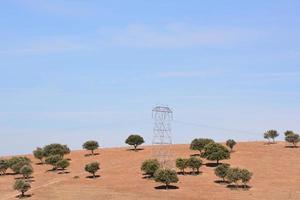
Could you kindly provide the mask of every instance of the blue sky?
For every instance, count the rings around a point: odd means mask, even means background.
[[[0,3],[0,135],[2,139],[0,155],[31,152],[36,146],[42,146],[53,141],[67,144],[74,149],[79,149],[85,140],[97,139],[103,147],[123,146],[125,137],[132,133],[139,133],[144,136],[147,143],[151,144],[153,122],[151,118],[151,108],[158,104],[168,105],[174,110],[173,135],[173,143],[187,143],[195,137],[210,137],[220,141],[230,138],[238,140],[261,140],[263,131],[270,129],[284,130],[289,129],[299,132],[300,94],[300,2],[287,0],[245,1],[222,0],[214,1],[147,0],[109,1],[75,0],[11,0]]]

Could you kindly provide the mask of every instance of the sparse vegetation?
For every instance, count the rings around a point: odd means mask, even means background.
[[[294,146],[292,147],[297,147],[297,143],[300,141],[300,137],[299,134],[297,134],[291,131],[286,131],[285,134],[285,141],[292,144]]]
[[[85,166],[85,171],[86,171],[92,174],[94,179],[95,177],[96,179],[96,174],[95,176],[96,172],[100,169],[100,164],[97,162],[93,162],[88,164]]]
[[[158,170],[160,165],[159,164],[158,160],[156,159],[148,159],[150,160],[146,160],[142,163],[141,170],[145,172],[148,176],[153,177],[154,173]]]
[[[243,184],[244,189],[245,188],[247,187],[247,183],[251,180],[253,174],[249,171],[247,169],[233,168],[229,168],[227,171],[226,176],[226,180],[230,183],[234,183],[235,185],[235,187],[237,187],[239,186],[238,183],[240,180]]]
[[[86,141],[83,145],[83,148],[87,150],[90,150],[92,154],[93,155],[94,155],[94,151],[99,148],[99,146],[98,142],[93,140],[88,140],[90,141]]]
[[[18,191],[21,192],[20,198],[21,196],[21,198],[26,196],[25,195],[25,194],[31,187],[30,183],[25,181],[26,180],[20,179],[18,180],[16,180],[13,188]]]
[[[7,159],[0,159],[0,175],[6,175],[6,172],[9,167],[9,164]]]
[[[200,152],[200,156],[202,152],[202,151],[206,145],[210,143],[214,143],[215,142],[211,139],[205,138],[197,138],[193,140],[190,145],[190,149],[192,150],[196,150]]]
[[[154,177],[156,182],[159,182],[165,184],[166,190],[167,190],[170,184],[173,183],[177,183],[179,180],[177,174],[175,170],[167,169],[159,169],[155,172]]]
[[[230,139],[226,141],[226,146],[230,148],[231,152],[233,151],[233,148],[236,144],[235,140],[231,139]]]
[[[138,146],[144,143],[144,141],[143,137],[142,137],[139,135],[131,135],[126,139],[125,143],[129,145],[134,146],[134,150],[136,151]]]
[[[40,160],[41,163],[43,163],[44,154],[44,150],[42,148],[38,147],[37,146],[36,150],[33,151],[33,154],[36,159]]]
[[[24,165],[20,170],[20,174],[22,174],[24,179],[28,179],[33,172],[33,168],[29,165]]]
[[[219,176],[217,177],[222,178],[223,183],[225,180],[225,178],[227,174],[227,172],[230,167],[230,165],[228,164],[222,164],[218,166],[217,166],[214,171],[216,176]]]
[[[204,148],[204,152],[202,153],[202,157],[206,158],[207,160],[216,161],[218,165],[220,160],[229,159],[230,157],[230,153],[228,149],[222,145],[217,143],[208,143]]]
[[[176,161],[176,167],[180,170],[183,175],[185,174],[185,170],[188,166],[189,162],[189,159],[183,158],[177,158]]]
[[[199,170],[202,165],[202,160],[200,160],[200,159],[193,156],[189,158],[188,161],[188,167],[192,169],[192,173],[195,174],[195,170],[198,174],[199,172]]]
[[[65,157],[63,156],[70,153],[70,150],[67,145],[64,145],[55,143],[53,144],[46,145],[43,149],[45,158],[46,157],[47,157],[55,155],[60,155],[61,157]]]

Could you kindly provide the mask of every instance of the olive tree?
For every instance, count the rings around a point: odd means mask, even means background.
[[[156,171],[157,170],[158,170],[160,165],[159,164],[158,160],[156,159],[147,159],[149,160],[145,160],[142,164],[141,166],[141,170],[145,172],[148,176],[153,177],[153,176]]]
[[[60,169],[64,170],[68,167],[70,166],[70,162],[66,159],[61,159],[63,160],[60,160],[56,163],[56,167]]]
[[[84,149],[89,150],[91,151],[92,155],[94,155],[94,151],[99,148],[99,146],[98,142],[93,140],[88,140],[90,141],[87,141],[82,145]]]
[[[202,151],[207,144],[215,142],[211,139],[205,138],[196,138],[191,142],[190,147],[191,150],[196,150],[200,152],[201,155]]]
[[[159,169],[155,172],[154,177],[156,182],[159,182],[165,184],[165,186],[166,190],[167,190],[170,184],[173,183],[177,183],[179,180],[177,174],[175,170],[167,169]]]
[[[200,159],[193,156],[189,158],[188,161],[188,167],[192,169],[192,173],[195,174],[195,170],[198,174],[199,172],[199,170],[202,165],[202,160],[200,160]]]
[[[53,166],[52,170],[56,170],[57,168],[57,163],[63,159],[64,158],[60,155],[52,155],[48,156],[45,160],[45,163]]]
[[[227,174],[227,172],[230,167],[230,165],[228,164],[222,164],[218,166],[217,166],[214,171],[216,176],[219,176],[217,177],[222,178],[223,182],[225,181],[225,178]]]
[[[27,165],[31,165],[31,160],[29,158],[21,156],[17,157],[16,156],[11,158],[8,161],[9,168],[15,173],[19,174],[20,173],[20,169],[24,166]]]
[[[60,155],[61,157],[65,157],[63,156],[70,153],[70,150],[67,145],[57,144],[59,143],[54,143],[52,144],[47,145],[43,148],[44,154],[44,156],[47,157],[55,155]]]
[[[94,179],[95,177],[96,179],[96,174],[95,176],[96,172],[100,169],[100,164],[97,162],[93,162],[88,164],[85,166],[85,171],[86,171],[92,174]]]
[[[233,150],[233,148],[236,144],[235,140],[231,139],[230,139],[226,141],[226,146],[228,146],[229,147],[232,152]]]
[[[277,130],[270,130],[264,133],[264,138],[267,139],[268,139],[268,143],[270,143],[270,139],[272,139],[273,143],[275,143],[275,138],[279,136],[279,132],[278,134]]]
[[[220,160],[229,159],[230,157],[230,153],[228,149],[222,145],[217,143],[209,143],[204,147],[204,151],[202,155],[202,157],[206,158],[207,160],[216,161],[218,165]]]
[[[247,186],[247,183],[251,180],[253,173],[249,171],[246,169],[241,169],[240,172],[240,178],[243,184],[244,188],[248,187]]]
[[[134,146],[134,150],[136,151],[137,150],[137,146],[138,146],[144,143],[145,142],[143,138],[144,137],[142,137],[139,135],[131,135],[126,139],[125,143],[129,145]]]
[[[28,179],[33,172],[33,168],[29,165],[24,165],[20,170],[20,174],[22,174],[24,179]]]
[[[176,167],[180,170],[183,175],[185,174],[185,170],[188,166],[189,162],[188,164],[189,159],[183,158],[177,158],[176,161]]]
[[[44,154],[44,150],[42,148],[38,147],[37,146],[36,150],[33,151],[33,154],[36,159],[40,160],[41,163],[43,163]]]
[[[297,147],[297,144],[300,140],[300,136],[297,134],[291,131],[287,131],[285,134],[285,141],[289,143],[293,144],[294,147]]]
[[[5,175],[8,168],[9,168],[9,164],[7,159],[0,159],[0,175]]]
[[[21,197],[24,197],[26,192],[31,188],[31,187],[30,183],[25,181],[26,180],[18,179],[20,180],[16,180],[16,181],[13,188],[18,191],[21,192]]]
[[[238,182],[241,181],[243,183],[243,187],[245,188],[247,187],[247,183],[251,180],[253,173],[246,169],[234,168],[229,168],[227,171],[226,175],[226,179],[227,179],[229,183],[235,183],[236,188],[238,186]]]

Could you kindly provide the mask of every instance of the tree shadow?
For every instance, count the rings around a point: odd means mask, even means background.
[[[22,199],[24,199],[29,198],[33,196],[33,194],[24,194],[24,195],[23,197],[20,193],[20,195],[15,196],[15,198]]]
[[[196,157],[197,156],[201,157],[201,154],[199,153],[195,154],[190,154],[191,157]]]
[[[240,190],[238,189],[248,190],[252,187],[247,185],[246,186],[242,185],[238,185],[230,184],[226,186],[228,188],[232,190]]]
[[[8,172],[10,173],[6,173],[2,175],[7,175],[7,176],[11,175],[14,176],[18,174],[19,173],[12,173]]]
[[[62,171],[58,172],[58,174],[69,174],[71,172],[67,171]]]
[[[34,164],[38,165],[44,165],[44,163],[42,162],[39,162]]]
[[[127,149],[127,151],[132,151],[136,152],[144,150],[144,148],[138,148],[136,149]]]
[[[102,176],[98,175],[95,175],[95,178],[94,177],[94,176],[90,175],[92,176],[86,176],[86,178],[91,179],[95,179],[100,177]]]
[[[286,145],[285,148],[298,148],[300,147],[296,146]]]
[[[33,176],[29,176],[29,177],[25,179],[22,175],[22,177],[16,177],[13,179],[17,180],[21,180],[22,179],[26,180],[30,180],[34,178]]]
[[[204,172],[201,171],[197,172],[193,172],[195,173],[191,172],[184,172],[186,173],[181,172],[177,172],[177,175],[183,175],[181,176],[190,175],[195,176],[199,175],[203,173]]]
[[[214,182],[218,184],[225,185],[225,184],[229,184],[229,182],[225,180],[226,181],[222,180],[215,180]]]
[[[221,163],[217,164],[219,163],[206,163],[204,164],[208,167],[216,167],[221,164],[223,163]]]
[[[88,154],[83,155],[86,157],[87,157],[100,155],[100,153],[93,153],[95,154],[90,153]]]
[[[66,160],[71,161],[73,159],[70,158],[66,158]]]
[[[156,186],[155,189],[158,190],[172,190],[179,189],[179,187],[173,185],[169,185],[167,189],[165,185],[160,185],[162,186]]]

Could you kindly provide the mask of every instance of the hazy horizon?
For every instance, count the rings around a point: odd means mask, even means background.
[[[300,25],[299,10],[300,2],[295,0],[285,1],[278,0],[266,1],[201,1],[192,0],[188,3],[174,0],[155,1],[109,1],[12,0],[1,3],[0,14],[1,31],[0,37],[0,135],[3,141],[0,150],[0,155],[29,153],[36,147],[55,142],[67,144],[73,149],[80,149],[83,142],[90,139],[98,140],[102,147],[125,146],[124,141],[129,134],[138,133],[144,136],[147,144],[151,144],[153,121],[151,117],[151,111],[153,107],[160,104],[170,106],[174,112],[173,135],[173,143],[188,143],[195,137],[209,137],[221,142],[230,138],[244,141],[263,140],[263,132],[270,129],[276,129],[281,132],[280,141],[285,130],[292,130],[300,134],[299,120],[300,106]]]

